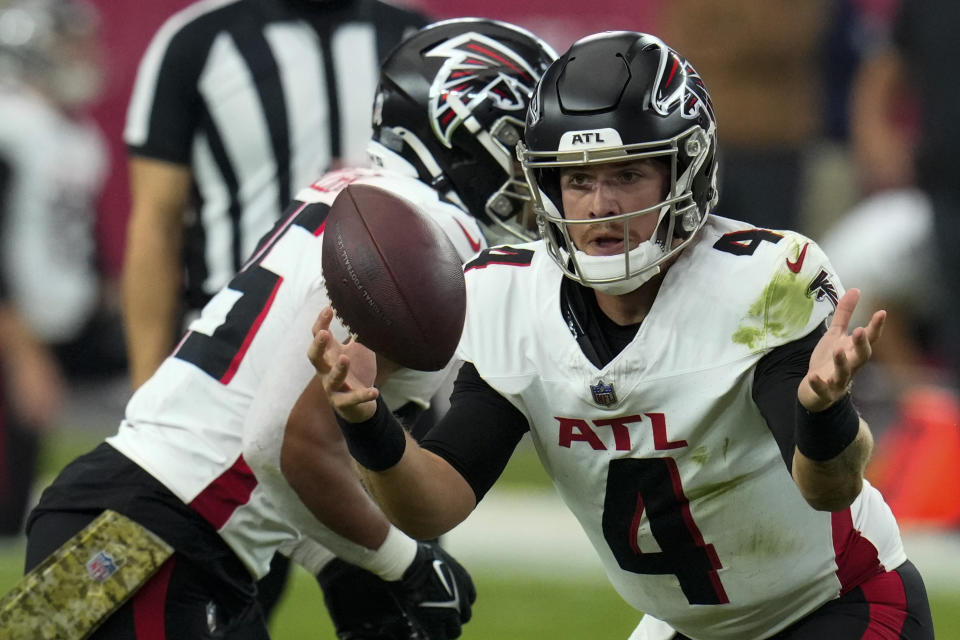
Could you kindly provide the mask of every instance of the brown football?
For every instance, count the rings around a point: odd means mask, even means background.
[[[323,236],[322,267],[328,295],[335,312],[360,343],[402,366],[413,369],[430,371],[442,369],[453,355],[462,333],[466,307],[465,288],[461,261],[452,243],[438,225],[421,213],[415,205],[391,192],[370,185],[352,184],[339,193],[328,213]]]

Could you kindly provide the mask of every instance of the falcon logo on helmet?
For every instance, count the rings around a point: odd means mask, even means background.
[[[524,131],[523,119],[535,84],[557,55],[551,47],[528,31],[507,23],[479,18],[460,18],[439,22],[421,29],[398,45],[382,64],[370,149],[371,158],[378,166],[415,174],[418,178],[438,191],[442,197],[467,211],[482,223],[488,239],[497,244],[531,239],[535,228],[528,186],[517,166],[515,150]]]
[[[715,119],[711,100],[705,85],[700,76],[691,64],[680,58],[677,53],[660,41],[660,62],[655,83],[656,91],[651,97],[654,110],[662,115],[668,115],[679,101],[681,116],[686,119],[695,119],[699,117],[702,110],[706,110],[709,117]]]
[[[528,98],[540,73],[534,72],[523,58],[498,41],[478,33],[470,32],[448,40],[427,53],[425,57],[440,57],[447,58],[434,79],[430,92],[430,123],[437,137],[450,149],[453,135],[457,128],[470,118],[475,108],[488,99],[498,110],[525,113]]]

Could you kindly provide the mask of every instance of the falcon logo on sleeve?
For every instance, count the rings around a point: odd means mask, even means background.
[[[826,297],[835,309],[839,298],[836,286],[832,282],[827,271],[822,269],[807,288],[808,295],[812,295],[817,302],[822,301]]]
[[[430,90],[430,123],[437,137],[450,149],[453,134],[461,124],[470,120],[475,109],[489,99],[496,109],[517,112],[522,120],[527,106],[527,97],[532,92],[536,75],[524,59],[502,43],[480,34],[470,32],[452,39],[431,50],[426,56],[446,58],[435,78]]]

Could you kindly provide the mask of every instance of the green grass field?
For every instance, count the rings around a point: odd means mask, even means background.
[[[479,593],[472,621],[464,628],[463,639],[468,640],[508,639],[523,640],[608,638],[625,640],[641,616],[625,603],[604,580],[593,578],[574,579],[560,575],[522,575],[515,571],[505,571],[502,566],[470,566]],[[311,577],[301,570],[296,570],[271,623],[272,636],[277,640],[334,639],[332,627],[324,611],[319,589]],[[938,640],[960,640],[960,578],[955,589],[939,589],[930,593]],[[87,432],[63,431],[53,438],[45,453],[43,465],[44,473],[49,477],[76,455],[90,447],[101,436]],[[500,482],[515,489],[544,488],[545,477],[532,453],[522,448]],[[0,594],[4,593],[16,583],[22,571],[23,547],[20,543],[0,547]],[[564,572],[560,565],[555,572]]]

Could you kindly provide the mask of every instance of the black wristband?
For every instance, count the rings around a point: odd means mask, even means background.
[[[820,462],[829,460],[840,454],[856,437],[859,431],[860,418],[849,394],[824,411],[816,412],[808,412],[798,400],[796,413],[795,440],[797,448],[803,455],[812,460]]]
[[[405,431],[379,396],[376,401],[377,407],[375,414],[369,419],[360,423],[347,422],[337,415],[337,422],[343,434],[349,450],[353,458],[364,467],[370,470],[379,472],[391,468],[399,462],[403,455],[406,443]]]

